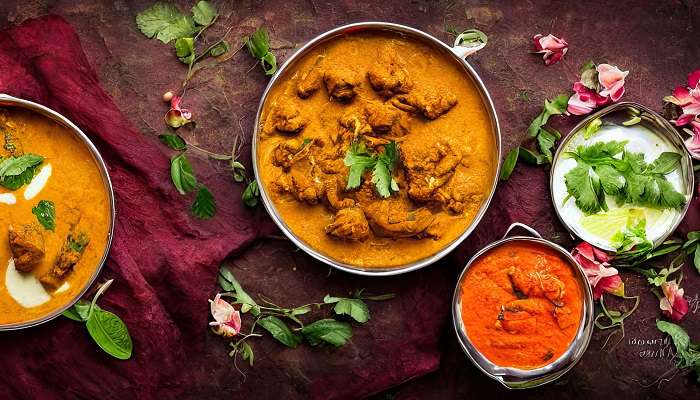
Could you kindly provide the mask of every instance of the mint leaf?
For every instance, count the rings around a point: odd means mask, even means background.
[[[55,206],[53,202],[45,200],[40,200],[36,206],[32,208],[32,213],[36,216],[38,221],[46,230],[55,231]]]
[[[302,328],[301,332],[311,346],[316,346],[322,343],[327,343],[339,347],[345,344],[352,336],[352,329],[349,323],[341,322],[331,319],[323,319],[314,322]]]
[[[274,338],[286,346],[292,348],[296,348],[301,342],[302,338],[293,333],[285,323],[280,319],[274,316],[269,316],[264,318],[259,319],[257,323],[266,330],[271,333]]]
[[[214,20],[218,13],[216,7],[207,1],[202,0],[197,3],[191,10],[193,15],[193,19],[195,23],[199,25],[204,26],[211,24]]]
[[[156,38],[166,44],[178,38],[189,37],[193,36],[197,30],[194,24],[192,17],[183,15],[174,5],[167,3],[157,3],[136,16],[137,27],[148,38]]]
[[[171,159],[171,179],[178,192],[183,195],[194,191],[197,187],[197,181],[191,166],[184,153]]]
[[[208,189],[208,188],[202,185],[199,189],[192,205],[192,213],[197,217],[201,219],[207,219],[212,218],[216,214],[217,208],[215,200],[212,194]]]
[[[370,318],[370,312],[368,307],[365,302],[360,299],[341,298],[336,304],[334,308],[334,312],[339,315],[347,315],[351,317],[356,321],[360,323],[366,323]]]

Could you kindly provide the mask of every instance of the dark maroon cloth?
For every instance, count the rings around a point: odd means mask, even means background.
[[[212,190],[220,205],[215,219],[202,221],[192,218],[188,210],[191,199],[178,194],[169,179],[169,151],[152,136],[146,137],[131,126],[99,84],[97,76],[89,64],[73,29],[62,18],[49,16],[0,32],[0,92],[42,103],[66,116],[83,129],[98,147],[106,161],[116,194],[117,214],[113,246],[99,281],[114,277],[115,281],[100,303],[103,307],[120,315],[128,326],[135,345],[132,360],[118,361],[106,355],[90,340],[83,325],[61,317],[35,328],[0,334],[0,399],[9,398],[173,398],[178,395],[194,398],[264,398],[282,393],[277,385],[286,384],[283,397],[314,398],[355,398],[374,393],[436,369],[439,363],[438,334],[447,318],[450,295],[445,274],[436,271],[391,279],[369,280],[333,272],[293,249],[287,242],[265,242],[236,260],[234,271],[251,293],[261,292],[285,304],[320,301],[327,290],[339,294],[364,287],[374,291],[394,291],[398,299],[371,306],[372,311],[382,317],[356,329],[352,343],[339,349],[330,348],[289,350],[269,339],[254,342],[257,366],[245,369],[248,377],[244,380],[228,356],[228,342],[208,332],[209,299],[215,294],[217,265],[229,254],[239,254],[263,232],[273,230],[262,207],[250,211],[240,201],[241,186],[234,184],[228,173],[221,172],[205,160],[194,160],[198,175]],[[308,267],[295,274],[294,262]]]

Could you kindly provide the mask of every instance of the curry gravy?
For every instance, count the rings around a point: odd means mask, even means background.
[[[14,193],[17,204],[0,204],[0,324],[16,323],[38,319],[64,306],[75,298],[89,282],[99,265],[106,248],[111,221],[109,196],[99,168],[87,146],[68,129],[37,113],[9,107],[0,109],[0,134],[10,133],[20,142],[24,154],[32,153],[45,157],[37,171],[50,163],[53,172],[43,188],[32,200],[25,200],[24,194],[27,184],[13,191],[0,186],[0,193]],[[35,307],[25,308],[12,298],[6,285],[6,273],[8,269],[8,262],[12,256],[8,241],[8,228],[11,224],[16,229],[29,223],[42,229],[45,248],[44,257],[33,270],[27,273],[40,278],[51,269],[63,247],[71,227],[68,216],[77,213],[81,216],[75,228],[87,234],[90,240],[80,259],[62,281],[68,284],[56,293],[54,288],[45,288],[50,297],[48,301]],[[55,203],[55,231],[47,230],[37,224],[37,218],[31,211],[41,199]]]
[[[256,154],[260,182],[283,221],[296,236],[317,251],[335,260],[361,268],[388,268],[400,266],[429,257],[447,246],[467,229],[490,194],[498,161],[490,117],[477,88],[459,63],[437,48],[416,40],[385,32],[363,32],[338,37],[318,46],[293,65],[270,91],[263,107]],[[370,231],[368,237],[363,231],[361,239],[341,237],[330,228],[338,211],[329,205],[325,196],[317,201],[299,200],[306,195],[278,189],[298,167],[301,174],[316,180],[333,179],[333,174],[316,171],[313,158],[337,149],[338,157],[334,165],[341,166],[348,143],[339,142],[339,135],[344,129],[339,121],[354,110],[359,113],[366,102],[400,113],[402,131],[400,135],[371,133],[372,140],[395,139],[402,157],[393,173],[400,190],[385,200],[378,198],[371,203],[391,202],[383,208],[377,206],[373,217],[367,210],[368,202],[361,197],[361,192],[371,190],[371,171],[365,173],[361,189],[346,190],[347,166],[338,171],[339,197],[354,200],[356,209],[362,207],[369,221]],[[387,61],[387,54],[394,54],[400,67],[412,81],[410,93],[439,91],[455,98],[458,103],[433,120],[417,111],[409,112],[391,106],[400,96],[388,97],[378,91],[368,79],[367,71]],[[453,148],[459,157],[445,186],[454,193],[459,184],[459,203],[455,211],[433,201],[417,201],[408,194],[409,180],[404,158],[420,160],[440,151]],[[326,77],[318,90],[306,98],[299,94],[300,84],[316,70],[342,73],[347,68],[353,69],[360,77],[354,89],[355,95],[349,102],[327,87],[336,83],[335,76]],[[387,234],[378,231],[373,220],[385,213],[402,212],[409,225],[417,218],[431,218],[431,227],[416,233]],[[301,147],[310,142],[312,156],[294,164],[289,171],[275,165],[275,151],[282,142]],[[284,132],[268,128],[274,122],[276,109],[283,103],[297,111],[306,123],[299,132]],[[357,232],[346,229],[343,233],[350,236]],[[295,130],[294,126],[283,126],[279,129]]]

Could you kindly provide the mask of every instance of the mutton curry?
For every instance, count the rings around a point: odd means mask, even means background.
[[[63,307],[81,293],[96,271],[106,249],[111,222],[109,195],[100,170],[87,146],[68,129],[32,111],[10,107],[0,108],[0,326],[37,320]]]
[[[388,268],[400,266],[429,257],[449,245],[467,229],[490,194],[498,161],[490,117],[477,88],[464,71],[463,66],[435,46],[393,33],[377,31],[347,34],[319,45],[293,65],[270,91],[263,106],[257,145],[258,174],[263,187],[283,221],[296,236],[312,248],[335,260],[361,268]]]

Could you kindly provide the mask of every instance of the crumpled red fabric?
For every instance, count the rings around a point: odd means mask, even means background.
[[[128,326],[135,345],[132,360],[118,361],[102,353],[89,337],[82,325],[61,317],[31,329],[0,333],[0,398],[65,398],[140,399],[161,398],[267,398],[269,394],[284,398],[359,398],[375,393],[436,369],[440,361],[439,334],[447,321],[451,294],[444,264],[409,276],[376,281],[334,272],[330,279],[328,269],[286,243],[261,244],[241,261],[240,276],[254,287],[303,288],[296,301],[309,301],[309,293],[320,296],[328,289],[374,287],[375,293],[386,287],[400,295],[396,299],[371,307],[384,315],[357,329],[352,344],[340,349],[285,349],[268,338],[256,345],[256,367],[246,369],[249,378],[243,379],[228,357],[228,344],[208,331],[208,300],[216,291],[215,275],[219,263],[229,255],[242,254],[264,230],[271,230],[271,223],[261,206],[252,212],[239,202],[241,187],[232,183],[228,174],[218,173],[204,163],[197,172],[220,200],[217,217],[203,222],[190,216],[188,209],[191,199],[185,199],[173,188],[168,174],[169,154],[165,146],[133,129],[104,90],[83,52],[73,28],[59,17],[47,16],[0,32],[0,92],[46,105],[71,119],[92,139],[106,160],[116,196],[117,217],[113,244],[109,258],[98,280],[116,279],[101,301],[102,306],[120,315]],[[294,261],[302,272],[286,268],[279,264]],[[285,296],[294,304],[295,297],[282,291],[265,294]]]

